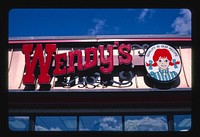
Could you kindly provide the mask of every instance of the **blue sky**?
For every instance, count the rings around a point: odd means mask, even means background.
[[[189,9],[138,9],[127,9],[129,8],[115,9],[77,9],[71,8],[73,9],[12,9],[9,13],[9,28],[8,26],[9,37],[32,36],[77,36],[88,35],[86,36],[95,35],[123,35],[146,34],[184,34],[191,35],[191,13]]]

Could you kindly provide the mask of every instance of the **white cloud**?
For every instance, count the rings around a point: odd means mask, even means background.
[[[81,126],[79,130],[82,131],[89,131],[89,129],[87,128],[83,128]]]
[[[151,17],[153,13],[153,10],[147,9],[143,9],[140,14],[138,19],[140,19],[138,20],[143,22],[146,18],[148,16],[149,17],[150,16]]]
[[[127,120],[125,123],[125,130],[128,131],[166,131],[167,129],[167,123],[165,122],[163,117],[150,118],[149,116],[145,116],[147,117],[143,117],[143,119],[139,119],[138,121],[138,119],[134,120]]]
[[[106,20],[102,19],[95,19],[92,21],[96,24],[95,25],[94,27],[89,29],[88,32],[90,35],[94,35],[98,34],[103,31],[103,29],[105,25]]]
[[[171,26],[174,30],[173,33],[184,34],[191,34],[191,14],[190,10],[186,9],[181,9],[179,14],[181,15],[177,17],[174,21]]]
[[[37,131],[60,131],[62,130],[58,127],[53,128],[55,127],[51,127],[50,129],[44,128],[46,127],[38,126],[36,124],[35,129]]]
[[[41,126],[37,126],[36,124],[35,128],[35,131],[50,131],[46,128]]]
[[[108,117],[104,117],[98,122],[100,122],[99,126],[99,130],[108,131],[121,131],[122,130],[122,126],[121,122],[118,122],[116,118],[115,120],[115,117],[110,117],[112,116]]]
[[[14,119],[27,120],[30,118],[27,116],[14,116]]]
[[[63,131],[58,127],[54,127],[56,128],[52,127],[51,126],[50,131]]]

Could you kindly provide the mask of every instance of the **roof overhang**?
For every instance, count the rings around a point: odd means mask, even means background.
[[[80,42],[102,42],[127,41],[191,41],[191,36],[189,35],[171,35],[173,34],[167,35],[168,34],[164,35],[105,35],[87,36],[41,36],[23,37],[10,37],[8,41],[9,44],[30,43],[50,43],[55,42],[53,43],[57,43]]]

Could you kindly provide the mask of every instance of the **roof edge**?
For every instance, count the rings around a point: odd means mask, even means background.
[[[10,37],[8,41],[9,44],[29,43],[61,43],[78,42],[113,42],[118,41],[116,42],[125,41],[191,41],[191,36],[187,35],[176,35],[168,34],[166,35],[105,35],[87,36],[41,36],[23,37]]]
[[[144,34],[146,35],[140,34],[142,35],[96,35],[86,36],[88,35],[82,36],[33,36],[17,37],[9,37],[9,41],[12,40],[45,40],[52,39],[50,40],[55,39],[57,40],[62,39],[78,39],[76,40],[85,39],[98,39],[102,38],[100,39],[115,38],[121,38],[125,39],[134,38],[140,39],[138,38],[176,38],[174,37],[179,38],[191,38],[191,35],[187,35],[173,34]]]

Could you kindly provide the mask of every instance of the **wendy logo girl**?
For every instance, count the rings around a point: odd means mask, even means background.
[[[144,60],[145,60],[145,67],[150,77],[161,82],[169,82],[176,79],[178,76],[181,70],[181,59],[179,54],[177,50],[170,46],[165,44],[157,44],[152,46],[146,51],[146,52]]]

